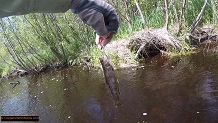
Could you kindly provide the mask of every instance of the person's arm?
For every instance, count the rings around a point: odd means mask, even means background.
[[[78,14],[79,16],[83,21],[85,23],[89,25],[95,30],[96,34],[96,43],[100,45],[101,46],[105,46],[111,39],[114,33],[116,33],[118,29],[119,25],[117,14],[114,7],[111,5],[101,0],[73,0],[72,3],[71,8],[72,12]]]
[[[71,3],[71,0],[0,0],[0,18],[2,18],[15,15],[22,15],[32,13],[56,13],[65,12],[70,9],[69,8]]]

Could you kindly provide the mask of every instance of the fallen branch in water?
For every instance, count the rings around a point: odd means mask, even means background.
[[[11,82],[8,84],[15,85],[11,88],[13,89],[15,86],[19,85],[20,85],[20,81],[15,81],[17,82]]]

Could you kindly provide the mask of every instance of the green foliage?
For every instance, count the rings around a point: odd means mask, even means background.
[[[184,41],[183,43],[182,41],[182,48],[180,49],[179,50],[174,48],[175,49],[170,49],[170,51],[168,55],[168,56],[172,57],[181,56],[186,56],[192,53],[192,49],[188,43]]]
[[[138,2],[142,10],[143,11],[148,13],[149,14],[153,13],[153,10],[157,8],[159,3],[163,2],[164,1],[156,0],[145,0],[147,1],[143,0],[138,0]],[[132,0],[132,4],[135,4],[134,1],[135,0]]]
[[[185,16],[187,24],[188,25],[190,26],[195,19],[198,15],[201,10],[202,7],[204,3],[204,0],[188,0],[186,14],[185,12]],[[200,24],[201,26],[204,23],[211,22],[213,18],[211,17],[213,17],[212,12],[211,4],[210,1],[206,7],[204,14],[204,16],[203,16],[201,21]]]
[[[148,25],[148,27],[150,27],[159,28],[164,26],[165,21],[164,17],[165,19],[165,16],[163,12],[160,7],[161,6],[157,6],[157,8],[153,9],[150,14],[150,11],[149,13],[145,13],[146,21]]]
[[[126,22],[121,23],[118,31],[116,35],[115,39],[119,39],[130,36],[135,32],[140,30],[143,29],[143,24],[139,16],[138,16],[133,19],[132,20],[130,23]]]
[[[80,19],[78,19],[77,15],[73,15],[69,11],[63,14],[30,14],[22,16],[17,16],[5,18],[1,20],[0,24],[0,28],[2,32],[0,36],[0,39],[4,39],[5,46],[8,50],[7,54],[12,56],[12,60],[20,67],[23,69],[29,70],[33,68],[37,68],[39,66],[56,64],[54,63],[58,62],[64,64],[78,57],[81,49],[87,49],[92,43],[93,38],[94,40],[93,31],[90,27],[86,26],[82,23]],[[87,35],[80,35],[85,33]]]
[[[102,53],[100,49],[99,49],[95,46],[91,46],[90,49],[89,53],[91,57],[91,64],[96,65],[96,64],[100,64],[99,59],[102,55]]]

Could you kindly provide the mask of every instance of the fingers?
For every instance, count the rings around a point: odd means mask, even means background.
[[[113,34],[109,35],[107,38],[103,38],[102,42],[101,43],[102,46],[106,46],[111,40],[113,36]]]
[[[97,33],[96,36],[95,42],[99,49],[102,49],[103,45],[102,46],[103,38],[103,37],[98,35]]]
[[[107,36],[103,35],[105,36],[100,36],[97,34],[96,33],[96,37],[95,41],[99,49],[102,49],[102,47],[105,47],[111,40],[113,36],[113,33],[108,33],[108,35]]]

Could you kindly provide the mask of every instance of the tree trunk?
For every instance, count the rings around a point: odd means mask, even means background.
[[[179,19],[179,28],[177,34],[178,37],[179,35],[180,34],[182,29],[184,25],[185,19],[184,12],[185,14],[185,9],[187,2],[187,0],[183,0],[181,11],[181,13]]]
[[[147,27],[143,14],[139,5],[137,1],[138,0],[135,0],[135,3],[140,14],[144,27],[145,29]]]
[[[201,10],[197,17],[190,27],[189,32],[190,33],[192,33],[195,29],[200,21],[204,13],[208,0],[205,0],[205,1],[204,5],[203,5]]]
[[[179,19],[176,7],[175,6],[175,1],[174,0],[170,1],[172,2],[172,6],[174,13],[174,17],[177,24],[179,23]]]
[[[165,22],[165,27],[168,31],[169,25],[169,7],[168,0],[164,0],[165,2],[165,11],[166,15]]]
[[[129,14],[129,12],[128,9],[129,11],[128,7],[129,9],[128,5],[129,1],[125,0],[122,0],[122,2],[124,9],[125,15],[123,15],[127,21],[129,26],[131,27],[131,23],[130,22],[131,20]]]

